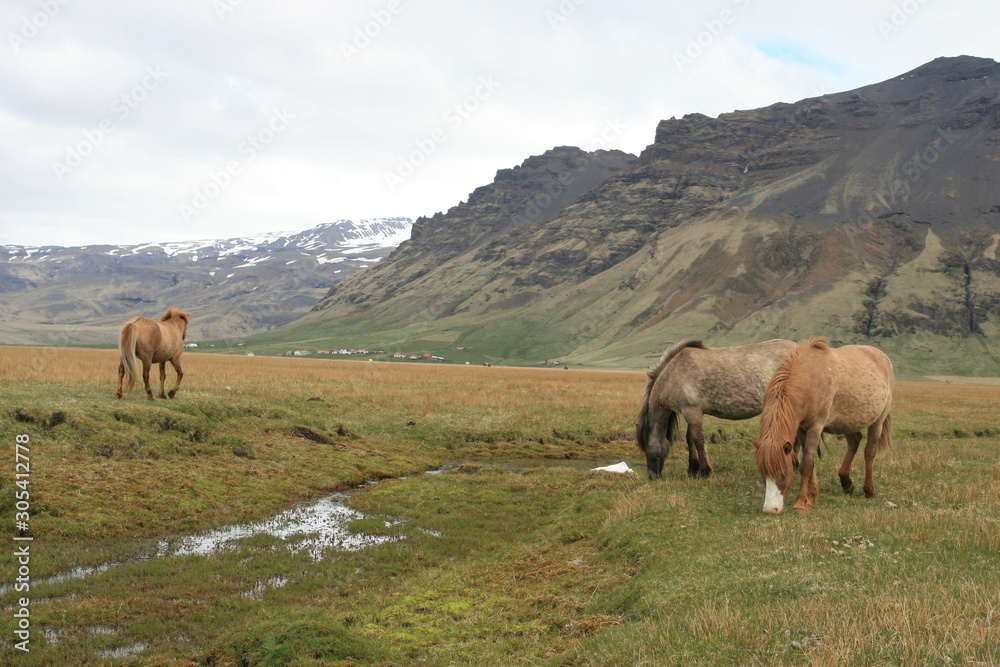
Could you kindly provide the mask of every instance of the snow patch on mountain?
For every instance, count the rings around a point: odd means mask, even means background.
[[[330,251],[341,251],[352,249],[357,252],[377,248],[394,248],[411,236],[412,219],[404,217],[353,220],[343,219],[302,231],[283,231],[262,233],[244,237],[176,242],[152,242],[128,246],[89,246],[82,249],[91,250],[101,249],[103,254],[114,257],[163,254],[169,257],[185,256],[190,261],[208,260],[229,257],[250,257],[274,250],[299,249],[307,256]],[[58,246],[39,247],[6,245],[1,247],[10,262],[36,262],[65,255],[67,251],[81,249]]]

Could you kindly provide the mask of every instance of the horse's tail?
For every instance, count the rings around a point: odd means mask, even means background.
[[[689,347],[707,349],[702,341],[696,340],[692,341],[683,341],[663,354],[657,366],[647,372],[648,382],[639,414],[636,421],[636,441],[642,451],[646,451],[649,439],[649,434],[651,429],[650,418],[650,400],[655,382],[671,360],[680,352]],[[673,411],[669,411],[665,430],[667,442],[672,442],[677,429],[677,414]]]
[[[650,429],[649,418],[649,400],[653,383],[651,380],[646,389],[640,411],[635,423],[636,429],[636,441],[640,449],[644,452],[647,450]]]
[[[876,451],[886,451],[892,447],[892,422],[891,413],[888,413],[882,424],[882,428],[879,439],[876,444]]]
[[[136,382],[138,371],[136,361],[137,325],[133,322],[128,322],[121,328],[119,345],[121,366],[124,370],[125,387],[127,391],[132,391]]]

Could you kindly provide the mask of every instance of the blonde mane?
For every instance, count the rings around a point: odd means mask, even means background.
[[[175,317],[183,320],[188,324],[190,321],[190,317],[188,313],[175,307],[170,307],[160,318],[160,322],[165,322]]]
[[[827,350],[831,349],[826,338],[814,338],[803,343],[792,350],[773,375],[765,390],[763,400],[763,409],[760,419],[760,441],[756,453],[756,464],[762,477],[776,478],[784,472],[786,463],[784,448],[785,442],[794,443],[799,424],[795,407],[801,402],[802,396],[788,380],[801,362],[801,358],[807,349]]]

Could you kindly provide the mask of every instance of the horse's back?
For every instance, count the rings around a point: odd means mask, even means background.
[[[156,321],[150,319],[145,317],[138,316],[128,320],[122,325],[121,334],[123,335],[130,330],[134,330],[138,340],[147,344],[151,337],[156,338],[157,345],[159,341],[159,328]]]
[[[182,347],[182,339],[174,334],[172,329],[163,327],[160,322],[144,317],[133,317],[123,325],[122,332],[132,326],[136,331],[136,355],[143,359],[148,358],[151,363],[160,363],[166,361],[175,356]]]
[[[894,380],[894,371],[891,361],[885,353],[874,347],[862,345],[849,345],[835,350],[840,362],[840,377],[844,381],[853,379],[853,384],[861,385],[870,390],[882,390],[891,391]]]
[[[679,411],[687,407],[697,408],[706,414],[726,419],[747,419],[760,414],[765,387],[776,369],[796,344],[790,341],[774,340],[744,346],[709,348],[692,347],[682,350],[668,363],[660,377],[662,383],[658,390],[662,400],[673,409]]]
[[[854,424],[859,425],[852,430],[859,430],[885,417],[891,409],[894,375],[891,361],[883,352],[871,346],[853,345],[829,350],[836,360],[835,372],[832,379],[835,392],[831,417],[846,424],[849,431]]]

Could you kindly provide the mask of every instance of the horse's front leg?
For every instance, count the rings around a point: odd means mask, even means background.
[[[798,512],[806,512],[814,507],[818,496],[818,482],[814,466],[815,459],[821,439],[821,428],[813,428],[808,431],[805,438],[802,457],[799,466],[799,472],[801,476],[800,490],[793,511]]]
[[[171,399],[175,397],[181,383],[181,379],[183,378],[183,371],[179,359],[172,359],[170,362],[174,369],[176,376],[176,380],[173,388],[169,391],[168,395]]]
[[[164,390],[166,377],[166,362],[160,362],[159,365],[159,375],[160,381],[159,398],[166,399],[167,397]]]
[[[853,494],[854,486],[850,473],[853,461],[861,442],[862,434],[859,432],[845,434],[847,446],[845,455],[838,473],[844,494]]]
[[[683,415],[687,423],[686,437],[689,454],[689,463],[688,476],[706,478],[712,474],[712,468],[704,445],[703,424],[703,415],[700,411],[686,410]]]

